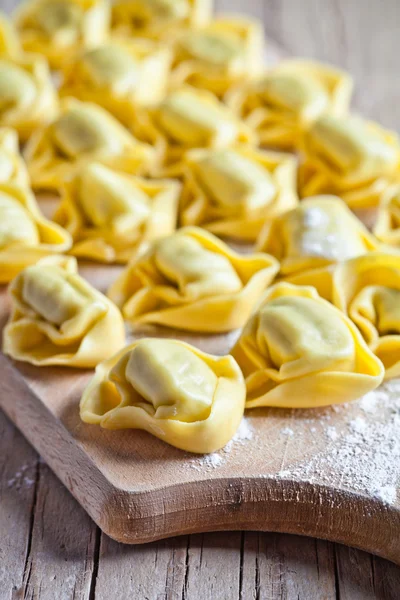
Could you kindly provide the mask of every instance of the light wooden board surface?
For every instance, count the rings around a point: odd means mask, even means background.
[[[123,546],[102,535],[89,518],[4,416],[0,412],[0,598],[107,598],[192,599],[264,598],[345,599],[399,598],[400,570],[392,564],[362,552],[326,542],[286,535],[257,533],[224,533],[191,535],[142,546]],[[398,33],[400,18],[400,4],[395,0],[347,0],[247,0],[226,0],[218,5],[230,10],[239,9],[263,17],[268,35],[294,53],[327,59],[350,69],[355,75],[358,88],[356,107],[387,125],[400,129],[400,86],[398,74]],[[1,2],[2,8],[11,8],[15,0]]]

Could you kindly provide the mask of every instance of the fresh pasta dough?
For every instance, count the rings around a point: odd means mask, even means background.
[[[16,57],[21,54],[22,50],[17,32],[10,20],[0,9],[0,56]]]
[[[16,58],[11,58],[0,55],[0,125],[14,128],[18,133],[21,141],[26,141],[36,128],[50,122],[58,113],[58,99],[46,60],[42,56],[23,54]]]
[[[185,330],[207,332],[225,332],[243,326],[261,295],[273,279],[279,268],[277,261],[265,254],[239,255],[211,234],[195,227],[181,229],[171,236],[155,241],[147,252],[133,260],[110,288],[108,295],[121,309],[125,319],[133,325],[152,323]]]
[[[227,102],[257,133],[262,145],[275,147],[287,150],[297,149],[304,133],[316,119],[325,114],[339,115],[346,114],[350,102],[353,86],[351,77],[345,72],[322,63],[294,59],[281,62],[275,67],[256,79],[232,89],[227,95]]]
[[[112,29],[114,33],[128,37],[147,37],[157,39],[169,39],[177,30],[187,27],[193,28],[205,25],[210,20],[213,6],[213,0],[114,0],[112,8]]]
[[[5,183],[10,183],[19,185],[23,187],[29,186],[29,175],[24,161],[19,151],[18,137],[14,129],[6,128],[0,128],[0,184]]]
[[[57,69],[70,60],[80,47],[93,47],[100,44],[107,38],[110,22],[110,6],[108,0],[25,0],[16,10],[14,14],[16,24],[24,50],[43,54],[48,60],[52,68]]]
[[[201,89],[207,89],[219,96],[223,96],[232,85],[255,76],[261,72],[264,48],[264,35],[261,23],[256,20],[233,16],[213,19],[205,28],[182,32],[178,37],[174,45],[175,52],[174,67],[171,79],[172,86],[186,83]]]
[[[378,248],[380,243],[351,212],[343,201],[339,197],[322,195],[305,199],[294,209],[277,217],[273,221],[266,224],[257,241],[257,250],[270,253],[281,262],[281,275],[286,276],[361,255]]]
[[[302,150],[305,158],[300,173],[300,192],[303,197],[319,194],[337,194],[353,209],[363,209],[377,206],[397,173],[400,165],[400,146],[396,134],[383,129],[375,123],[366,121],[356,116],[341,116],[325,115],[316,121],[305,134],[302,140]]]
[[[180,187],[177,182],[170,180],[152,181],[126,174],[117,173],[98,163],[89,163],[81,168],[72,180],[64,185],[61,200],[53,219],[62,226],[73,236],[74,244],[70,252],[76,256],[107,262],[126,263],[136,248],[157,238],[173,233],[176,228]]]
[[[386,248],[385,251],[369,253],[363,256],[348,260],[331,267],[318,269],[293,277],[291,281],[300,285],[313,285],[323,297],[331,302],[347,315],[357,325],[369,347],[385,366],[385,379],[400,376],[400,254],[389,254]]]
[[[119,171],[142,174],[148,170],[155,156],[151,147],[135,139],[117,120],[101,107],[91,103],[70,98],[63,100],[60,116],[47,126],[38,130],[31,138],[25,150],[25,155],[33,187],[37,189],[58,189],[63,181],[72,177],[79,166],[88,162],[97,161]]]
[[[250,319],[232,352],[245,377],[247,390],[246,408],[269,406],[289,408],[310,408],[348,402],[356,399],[379,386],[384,376],[384,368],[381,362],[370,350],[356,327],[348,317],[321,297],[313,287],[293,285],[289,283],[279,283],[268,290],[259,309]]]
[[[194,148],[223,148],[238,144],[253,144],[255,140],[250,131],[244,124],[240,122],[232,112],[210,92],[187,87],[172,91],[158,106],[137,113],[134,130],[141,139],[145,139],[156,148],[161,166],[161,173],[165,175],[181,175],[185,168],[184,157],[187,151]]]
[[[249,242],[254,242],[265,224],[278,215],[295,207],[298,202],[296,187],[297,162],[291,155],[242,147],[229,149],[203,150],[193,150],[185,156],[185,174],[183,186],[181,208],[181,220],[183,225],[193,225],[200,226],[217,235]]]
[[[142,105],[156,104],[161,101],[166,93],[172,57],[170,50],[166,47],[162,48],[149,40],[123,40],[113,39],[95,48],[85,50],[79,54],[76,60],[69,63],[65,70],[64,81],[60,91],[63,96],[73,96],[81,100],[93,102],[100,105],[111,113],[126,126],[130,126],[135,116],[135,107]]]
[[[41,213],[34,197],[28,187],[23,187],[18,183],[0,183],[0,283],[6,283],[10,281],[24,268],[35,263],[46,255],[65,252],[71,247],[72,242],[70,234],[58,225],[46,219]]]
[[[14,359],[28,362],[38,366],[59,365],[72,367],[91,368],[118,351],[125,345],[125,331],[122,317],[116,306],[107,298],[78,275],[76,259],[72,257],[48,257],[25,269],[13,280],[10,286],[12,309],[10,319],[3,332],[3,351]]]
[[[80,405],[81,419],[86,423],[97,424],[106,429],[142,429],[177,448],[196,453],[209,453],[222,448],[235,435],[243,415],[245,398],[245,387],[242,374],[234,359],[230,356],[211,356],[179,340],[153,339],[146,338],[136,341],[111,358],[98,365],[95,375],[83,394]]]
[[[386,194],[383,195],[382,201],[378,209],[377,217],[374,229],[374,233],[379,240],[388,245],[400,248],[400,185],[394,185],[388,189]]]

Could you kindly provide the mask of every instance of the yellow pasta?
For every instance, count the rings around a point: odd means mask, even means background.
[[[22,50],[18,36],[16,31],[14,27],[8,17],[0,10],[0,56],[17,57],[21,54]]]
[[[12,309],[10,319],[3,332],[3,351],[14,359],[29,362],[38,366],[59,365],[84,368],[94,367],[101,361],[108,358],[123,347],[125,343],[125,332],[122,317],[118,309],[104,296],[78,275],[76,259],[72,257],[48,257],[22,271],[13,281],[10,286]]]
[[[71,246],[72,242],[69,233],[59,226],[44,218],[39,209],[35,199],[30,190],[17,184],[5,183],[0,183],[0,283],[5,283],[10,281],[23,269],[49,254],[66,252]]]
[[[245,398],[245,387],[242,374],[234,359],[230,356],[214,356],[201,352],[196,348],[177,340],[153,339],[146,338],[135,342],[111,358],[98,365],[95,375],[83,394],[80,405],[81,419],[86,423],[97,424],[106,429],[142,429],[177,448],[196,453],[208,453],[222,448],[233,437],[239,426],[243,414]]]
[[[262,65],[264,58],[264,37],[262,25],[257,20],[249,19],[242,17],[229,16],[213,19],[206,28],[182,32],[178,37],[174,45],[175,49],[175,66],[171,80],[172,85],[179,85],[185,82],[201,89],[207,89],[219,96],[223,96],[228,90],[233,85],[255,76],[261,72]]]
[[[21,54],[20,56],[11,58],[4,56],[0,56],[0,125],[14,128],[18,133],[21,141],[26,141],[34,130],[54,119],[58,112],[58,99],[46,60],[42,57],[37,55]]]
[[[380,243],[351,212],[343,201],[339,197],[322,195],[309,198],[301,201],[298,207],[278,217],[266,224],[257,241],[257,250],[270,253],[281,262],[281,275],[286,276],[361,255],[378,248]]]
[[[125,174],[117,173],[99,163],[91,163],[82,167],[71,181],[66,183],[63,189],[61,201],[53,219],[62,226],[72,235],[74,243],[71,253],[77,256],[105,262],[127,262],[139,244],[149,243],[154,239],[174,233],[176,226],[180,187],[177,182],[170,180],[151,181]]]
[[[158,170],[156,175],[176,176],[181,175],[185,167],[183,160],[187,151],[196,148],[223,148],[238,144],[253,144],[257,141],[249,129],[221,102],[210,92],[187,87],[183,87],[170,93],[158,106],[137,112],[133,129],[141,139],[146,140],[156,148],[161,166],[157,163]]]
[[[179,29],[188,27],[192,28],[205,25],[211,17],[213,5],[213,0],[114,0],[112,8],[112,32],[128,37],[147,37],[157,39],[168,39]]]
[[[297,149],[303,134],[317,118],[324,114],[341,115],[347,113],[353,87],[352,79],[347,73],[329,65],[312,61],[294,59],[280,62],[277,66],[255,80],[235,87],[228,93],[227,102],[256,131],[263,146],[270,146],[288,150]]]
[[[25,155],[33,187],[37,189],[59,189],[63,181],[70,179],[81,165],[91,161],[97,161],[119,171],[142,174],[148,171],[155,158],[155,154],[152,148],[134,138],[118,121],[102,108],[94,104],[82,102],[72,98],[63,100],[60,116],[51,123],[37,131],[30,139],[25,150]]]
[[[399,248],[400,246],[400,185],[394,185],[387,190],[378,209],[377,217],[374,229],[374,233],[378,239],[386,244]]]
[[[15,131],[9,128],[0,128],[0,184],[5,183],[10,183],[19,185],[23,187],[29,186],[29,175],[24,161],[19,151],[18,137]]]
[[[151,323],[190,331],[213,332],[226,332],[242,326],[250,315],[259,298],[273,279],[279,268],[277,261],[265,254],[240,255],[232,251],[227,245],[203,230],[194,227],[181,229],[173,235],[154,242],[146,253],[135,258],[110,288],[108,295],[121,309],[125,319],[132,325]]]
[[[305,134],[302,141],[302,149],[304,156],[304,162],[300,172],[300,194],[304,197],[316,194],[337,194],[353,209],[363,209],[377,206],[400,168],[400,146],[396,134],[385,130],[375,123],[366,121],[357,116],[337,117],[327,115],[320,118]]]
[[[69,61],[80,48],[97,46],[107,38],[110,24],[110,5],[108,0],[25,0],[14,12],[16,26],[19,32],[24,50],[43,54],[48,60],[52,68],[57,69]]]
[[[200,226],[217,235],[249,242],[254,242],[265,224],[278,215],[295,207],[298,202],[296,186],[297,162],[293,156],[281,153],[263,151],[245,147],[237,147],[232,149],[212,150],[193,150],[186,155],[184,162],[185,166],[181,208],[181,220],[183,225],[195,225]]]
[[[246,408],[269,406],[289,408],[309,408],[349,402],[378,387],[384,377],[384,368],[381,362],[370,350],[356,327],[346,315],[319,296],[314,287],[298,286],[287,283],[279,283],[268,290],[259,309],[250,319],[232,352],[245,377],[247,390]]]
[[[400,254],[391,254],[386,251],[374,252],[352,259],[331,267],[317,269],[291,278],[292,282],[301,285],[312,285],[317,289],[320,295],[331,302],[347,315],[357,325],[369,347],[383,363],[386,369],[385,378],[396,377],[400,375]]]
[[[130,126],[135,114],[135,108],[139,105],[146,105],[158,103],[162,100],[166,92],[172,57],[170,50],[166,47],[161,47],[148,40],[128,40],[113,39],[93,49],[86,50],[80,53],[75,61],[69,63],[65,69],[64,80],[61,90],[62,96],[73,96],[81,100],[93,102],[100,105],[106,109],[125,125]]]

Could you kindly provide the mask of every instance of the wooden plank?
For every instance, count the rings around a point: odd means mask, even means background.
[[[281,534],[245,533],[244,537],[242,581],[242,599],[267,600],[274,598],[307,600],[313,599],[336,600],[334,565],[333,545],[322,541]]]
[[[114,541],[106,535],[102,535],[97,579],[95,586],[95,600],[109,600],[113,598],[123,599],[127,598],[175,600],[183,598],[185,583],[188,537],[184,536],[141,546],[126,546]]]
[[[72,598],[89,599],[94,569],[94,558],[96,546],[97,527],[46,465],[42,463],[40,467],[36,498],[33,514],[33,526],[29,554],[27,558],[23,587],[23,599],[58,600],[68,600]]]

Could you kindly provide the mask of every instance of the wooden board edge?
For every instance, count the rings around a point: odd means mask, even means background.
[[[356,547],[400,564],[400,510],[380,501],[338,489],[334,490],[314,483],[266,478],[223,478],[177,485],[145,492],[133,492],[113,486],[56,417],[47,409],[27,384],[18,371],[4,355],[0,355],[2,378],[0,406],[11,420],[22,432],[100,528],[113,539],[125,543],[145,543],[177,535],[212,531],[245,530],[271,531],[315,537]],[[40,435],[35,430],[40,427]]]

